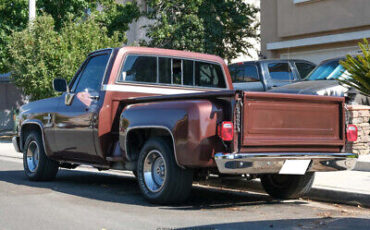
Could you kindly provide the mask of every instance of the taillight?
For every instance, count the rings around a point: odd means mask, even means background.
[[[347,141],[351,142],[355,142],[357,140],[358,134],[358,130],[356,125],[350,124],[347,127],[346,133],[347,139]]]
[[[233,139],[234,128],[233,127],[233,123],[228,121],[223,121],[218,127],[218,132],[217,132],[219,137],[224,141],[232,141]]]

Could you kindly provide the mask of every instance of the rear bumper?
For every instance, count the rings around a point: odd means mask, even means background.
[[[14,147],[17,152],[21,152],[19,142],[19,137],[18,136],[14,136],[12,139],[12,142]]]
[[[311,160],[307,168],[306,172],[315,172],[347,170],[350,170],[354,168],[357,161],[358,155],[353,153],[234,153],[230,154],[226,153],[215,153],[215,159],[219,172],[225,174],[270,174],[279,173],[287,160]]]

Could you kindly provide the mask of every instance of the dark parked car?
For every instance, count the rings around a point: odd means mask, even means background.
[[[325,96],[345,96],[348,103],[352,103],[370,105],[369,97],[364,96],[360,94],[354,89],[350,88],[340,85],[337,79],[342,78],[349,77],[343,66],[339,62],[345,58],[341,57],[339,58],[329,59],[322,62],[302,81],[269,90],[269,92],[291,93],[300,94],[320,95]]]
[[[261,60],[257,61],[251,61],[236,63],[229,65],[229,68],[234,88],[243,90],[252,91],[266,91],[274,87],[277,87],[292,83],[292,82],[300,80],[304,78],[315,68],[315,64],[304,60]]]

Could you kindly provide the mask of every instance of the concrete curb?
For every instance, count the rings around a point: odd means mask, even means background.
[[[314,200],[328,202],[344,204],[359,206],[366,207],[370,207],[370,194],[365,194],[353,192],[349,192],[330,189],[321,188],[317,188],[313,187],[311,190],[305,197],[306,198]]]
[[[370,172],[370,154],[368,155],[360,155],[358,160],[356,164],[354,169],[352,170],[361,171]]]
[[[356,164],[355,168],[352,170],[361,171],[370,172],[370,161],[358,161]]]
[[[302,198],[313,200],[342,204],[352,205],[357,206],[359,205],[363,207],[370,207],[370,194],[366,194],[355,192],[342,191],[333,189],[329,189],[324,187],[316,187],[314,186],[307,195]],[[208,181],[204,183],[200,183],[201,185],[205,185],[217,187],[221,187],[233,189],[246,192],[250,191],[255,192],[262,193],[266,194],[260,182],[256,180],[248,181],[223,181],[223,182],[214,180],[216,181]]]

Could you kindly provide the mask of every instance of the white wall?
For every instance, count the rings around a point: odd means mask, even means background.
[[[348,47],[344,47],[328,49],[313,50],[309,51],[296,52],[292,52],[282,53],[279,58],[295,58],[304,59],[315,63],[318,64],[322,61],[327,59],[339,57],[344,56],[348,54],[352,55],[359,54],[360,50],[357,46],[352,46]]]

